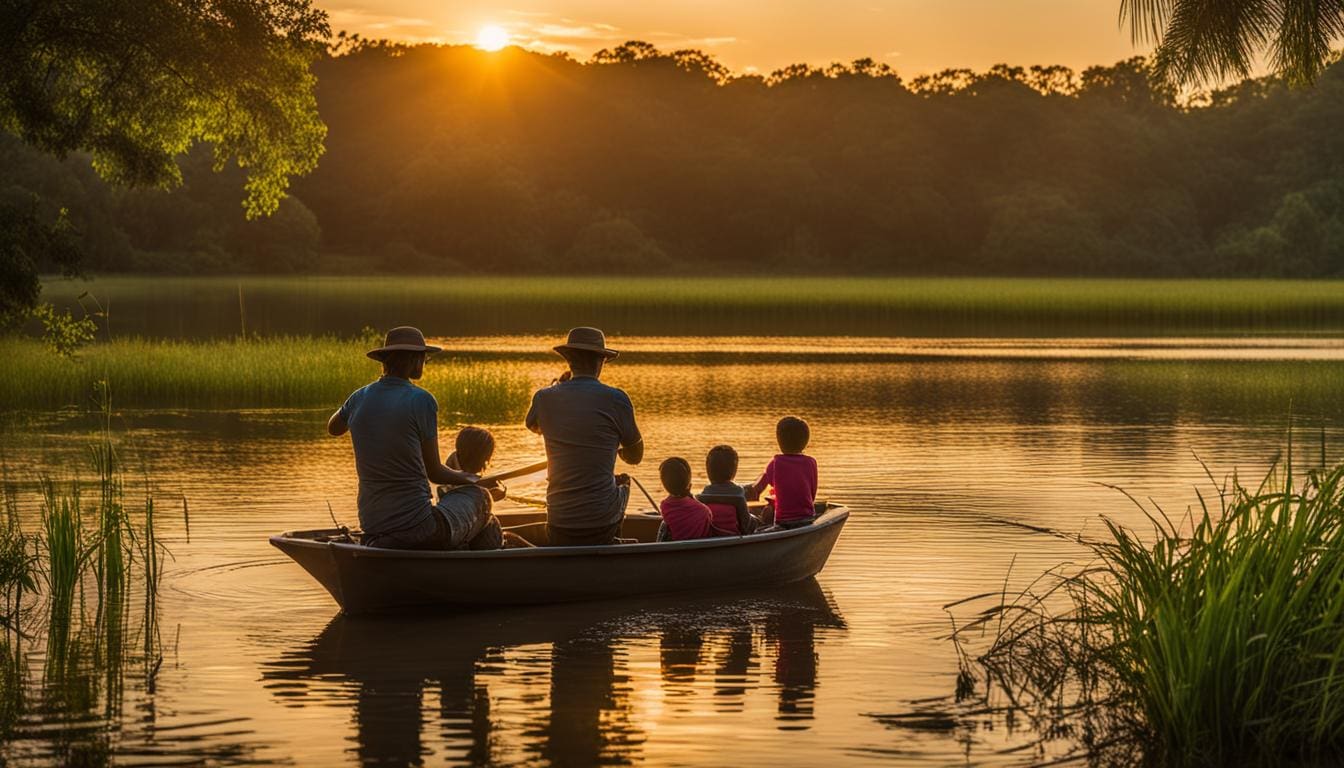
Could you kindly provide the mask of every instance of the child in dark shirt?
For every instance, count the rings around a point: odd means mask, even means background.
[[[711,509],[691,496],[691,467],[684,458],[673,457],[664,461],[660,467],[660,477],[664,488],[669,495],[659,504],[663,521],[657,537],[657,541],[678,541],[712,537],[714,533]]]
[[[709,482],[695,498],[711,509],[715,532],[721,535],[742,535],[754,532],[759,525],[759,520],[749,513],[747,503],[747,488],[733,482],[738,469],[739,457],[735,449],[727,445],[717,445],[708,452],[706,459],[706,469]]]
[[[776,424],[777,441],[781,452],[770,461],[760,479],[746,490],[748,499],[756,499],[768,487],[773,487],[774,503],[766,508],[766,521],[782,528],[793,528],[810,524],[815,515],[815,499],[818,481],[818,473],[816,460],[803,453],[810,439],[810,431],[807,423],[800,418],[787,415]]]

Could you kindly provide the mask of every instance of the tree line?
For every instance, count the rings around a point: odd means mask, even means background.
[[[343,37],[313,64],[318,110],[328,129],[325,154],[314,172],[296,179],[273,216],[248,220],[239,204],[247,177],[236,166],[214,174],[215,154],[199,146],[182,160],[182,187],[169,192],[108,186],[78,154],[59,161],[0,133],[0,204],[51,219],[60,209],[88,270],[97,272],[594,273],[1113,275],[1134,276],[1335,276],[1344,273],[1344,81],[1344,64],[1330,64],[1312,88],[1290,88],[1277,77],[1251,79],[1192,98],[1181,96],[1141,57],[1077,72],[1061,66],[996,66],[984,72],[952,69],[907,80],[870,58],[818,68],[800,63],[765,75],[735,74],[701,50],[664,51],[637,41],[598,52],[588,62],[512,48],[491,54],[464,46],[409,46]]]

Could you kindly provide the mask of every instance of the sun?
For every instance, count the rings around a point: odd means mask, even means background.
[[[507,31],[498,25],[486,25],[479,29],[476,39],[476,47],[486,51],[496,51],[500,50],[509,44],[510,37]]]

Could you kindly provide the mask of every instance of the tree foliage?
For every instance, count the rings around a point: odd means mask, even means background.
[[[231,161],[246,169],[244,206],[249,217],[275,212],[292,176],[312,171],[320,157],[325,128],[318,116],[309,64],[321,51],[329,32],[325,14],[310,7],[309,0],[77,0],[4,0],[0,17],[0,126],[38,148],[61,157],[76,150],[91,153],[95,167],[104,178],[129,185],[171,186],[182,180],[176,159],[200,141],[211,145],[217,170]]]
[[[184,184],[173,193],[108,187],[78,157],[61,162],[0,139],[0,163],[9,184],[65,205],[92,267],[103,271],[290,272],[696,273],[1339,276],[1344,273],[1344,67],[1331,66],[1312,89],[1290,89],[1280,78],[1254,78],[1186,104],[1146,59],[1132,59],[1076,72],[1061,66],[996,66],[984,72],[956,69],[907,80],[869,59],[823,67],[797,65],[766,76],[728,74],[705,52],[663,52],[648,44],[621,45],[586,62],[510,49],[491,54],[466,47],[408,46],[345,38],[315,65],[322,118],[332,127],[321,168],[297,181],[273,218],[248,222],[235,206],[244,172],[211,173],[211,153],[199,147],[182,162]]]

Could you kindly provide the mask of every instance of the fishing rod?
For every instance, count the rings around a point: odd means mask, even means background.
[[[658,512],[660,508],[658,504],[648,492],[639,480],[632,475],[627,475],[632,482],[637,486],[649,501],[654,511]]]

